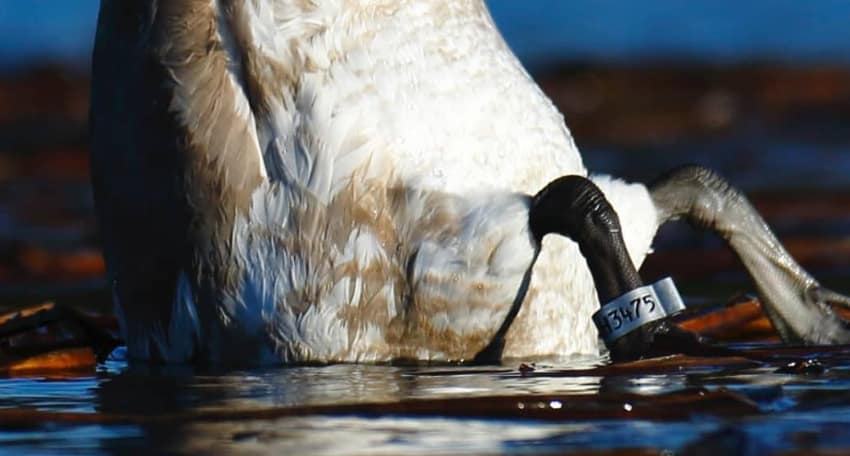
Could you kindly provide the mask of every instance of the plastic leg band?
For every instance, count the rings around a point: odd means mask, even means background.
[[[607,346],[632,331],[651,322],[671,316],[685,309],[685,306],[672,279],[668,277],[653,284],[635,289],[619,297],[604,305],[592,317],[601,337]]]

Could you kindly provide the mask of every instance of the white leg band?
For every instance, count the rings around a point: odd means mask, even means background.
[[[602,339],[608,347],[615,341],[634,330],[651,322],[671,316],[685,309],[685,306],[671,278],[667,277],[653,284],[635,289],[619,297],[604,305],[592,317]]]

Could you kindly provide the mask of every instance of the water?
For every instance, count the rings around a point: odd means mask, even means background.
[[[0,380],[0,407],[77,414],[12,421],[0,412],[0,452],[107,454],[133,452],[159,453],[398,454],[546,454],[572,451],[647,450],[687,454],[695,448],[726,454],[765,454],[780,450],[848,450],[850,435],[843,431],[850,422],[850,350],[821,353],[825,372],[778,373],[782,360],[762,365],[739,360],[651,363],[629,368],[596,368],[602,359],[580,358],[542,361],[532,373],[520,374],[517,363],[486,367],[345,365],[226,371],[211,371],[180,367],[128,366],[118,359],[102,364],[95,375],[57,378],[39,377]]]
[[[669,0],[630,2],[615,0],[540,0],[521,2],[510,0],[489,0],[488,5],[509,43],[526,63],[533,66],[566,60],[639,61],[650,59],[689,59],[713,62],[733,62],[759,60],[790,62],[836,61],[850,63],[850,34],[846,26],[846,18],[850,16],[850,3],[842,0],[823,0],[815,2],[757,0],[746,2],[734,0],[699,0],[684,2]],[[95,29],[98,0],[76,0],[70,3],[47,0],[16,1],[2,0],[0,4],[0,66],[13,66],[45,60],[57,60],[87,66]]]
[[[769,1],[703,0],[683,2],[674,0],[656,0],[637,2],[627,2],[619,0],[540,0],[521,2],[510,0],[489,0],[494,18],[515,51],[528,64],[543,64],[568,60],[618,61],[637,62],[648,60],[679,60],[684,59],[727,63],[758,60],[790,62],[819,61],[849,61],[850,37],[844,19],[850,15],[850,4],[840,0],[830,0],[805,3],[793,0]]]

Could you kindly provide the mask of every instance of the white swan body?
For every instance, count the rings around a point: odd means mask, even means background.
[[[549,236],[539,253],[528,231],[528,198],[558,176],[587,173],[562,116],[530,78],[503,41],[481,0],[173,0],[145,10],[149,30],[126,40],[144,43],[165,70],[161,82],[151,77],[141,82],[166,87],[169,113],[186,142],[178,148],[185,186],[190,252],[174,259],[176,276],[166,318],[157,319],[131,302],[134,276],[144,274],[125,261],[128,248],[120,239],[106,240],[106,257],[116,288],[116,302],[131,356],[181,362],[198,356],[212,361],[252,359],[258,362],[384,361],[399,358],[438,360],[469,359],[491,339],[516,301],[523,305],[506,336],[505,357],[598,352],[598,337],[589,317],[599,305],[589,271],[574,242]],[[108,90],[130,90],[139,81],[97,62],[129,59],[115,43],[122,33],[110,27],[110,16],[122,14],[116,0],[104,0],[95,59],[94,128],[97,135],[122,121]],[[648,251],[658,223],[646,187],[602,176],[593,178],[617,210],[632,260],[639,265]],[[143,125],[126,128],[95,145],[95,186],[134,185],[118,174],[110,160],[136,160],[142,149],[122,146],[129,138],[169,133]],[[112,204],[109,196],[97,196],[101,213]],[[119,89],[98,89],[98,83]]]

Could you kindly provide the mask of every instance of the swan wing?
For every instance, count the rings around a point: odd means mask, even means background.
[[[226,11],[217,7],[220,2],[181,0],[162,2],[102,0],[93,59],[91,129],[91,161],[94,192],[110,282],[132,356],[148,358],[151,347],[184,346],[176,352],[188,353],[197,334],[198,315],[191,309],[183,309],[194,291],[200,273],[192,270],[201,264],[222,264],[208,259],[222,253],[215,245],[227,241],[238,213],[248,210],[253,192],[267,177],[258,142],[257,123],[241,71],[241,59],[233,37],[223,25],[229,20]],[[229,273],[224,267],[211,267],[207,274],[219,283],[228,281]]]

